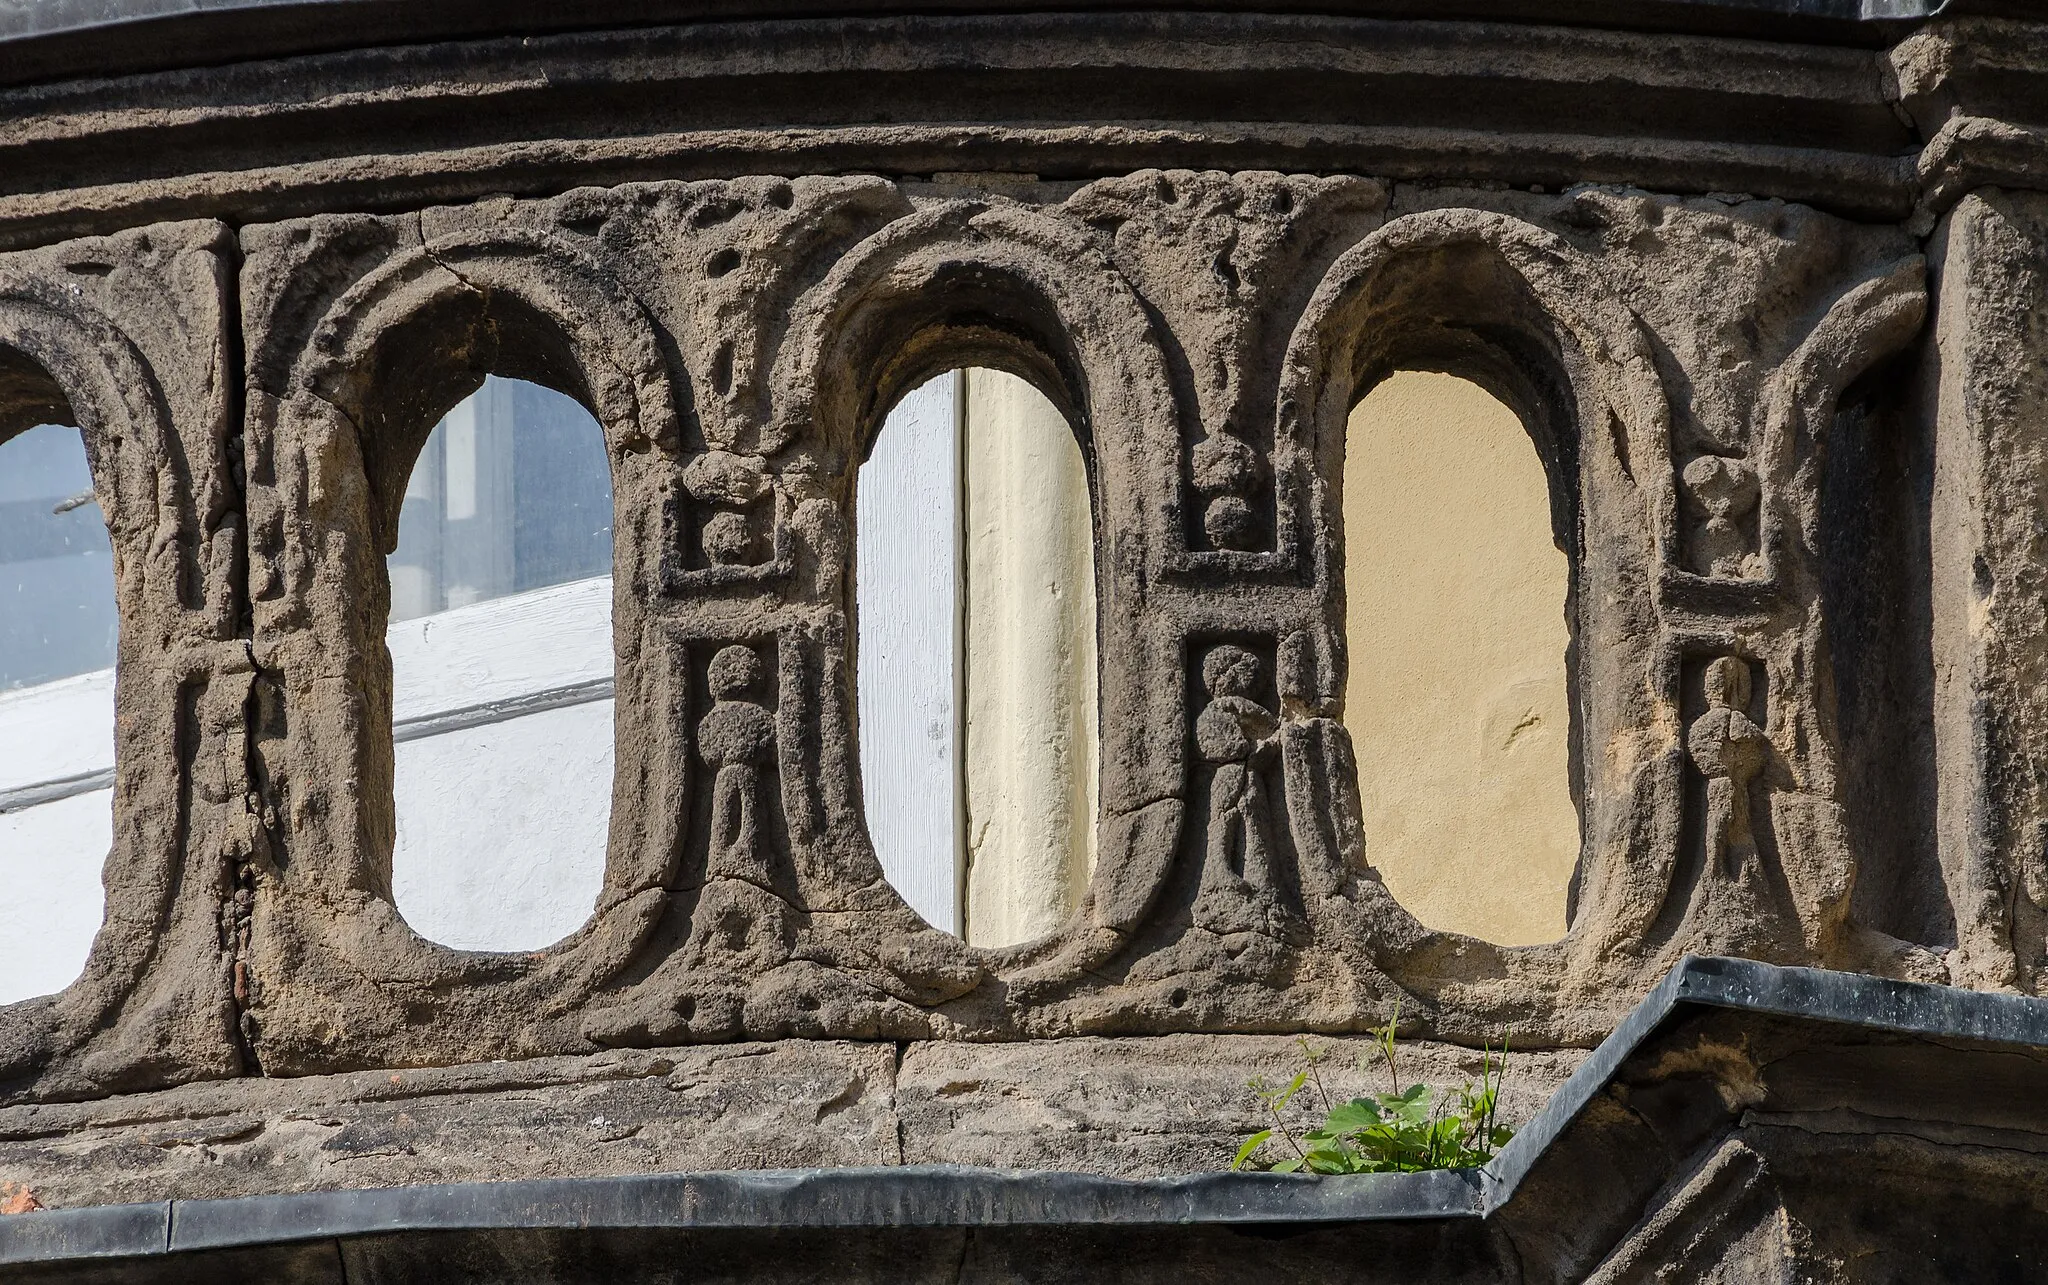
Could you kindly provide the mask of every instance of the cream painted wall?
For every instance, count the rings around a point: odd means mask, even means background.
[[[967,941],[995,947],[1032,940],[1059,928],[1076,905],[1094,864],[1097,763],[1096,613],[1090,499],[1082,450],[1065,419],[1030,383],[999,371],[967,370],[964,461]]]
[[[1350,671],[1344,720],[1354,740],[1361,779],[1367,857],[1399,901],[1427,925],[1513,946],[1553,940],[1565,932],[1566,891],[1579,848],[1578,821],[1569,790],[1565,604],[1570,567],[1553,539],[1545,477],[1533,443],[1512,411],[1471,382],[1436,373],[1397,372],[1355,408],[1349,423],[1343,501]]]

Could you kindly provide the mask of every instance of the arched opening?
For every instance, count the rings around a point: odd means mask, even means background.
[[[611,595],[612,527],[611,480],[602,429],[580,401],[537,384],[492,375],[436,423],[405,482],[395,551],[389,556],[396,838],[392,862],[393,901],[412,928],[428,940],[464,950],[521,951],[544,947],[575,931],[593,910],[605,872],[613,767]]]
[[[1349,674],[1344,717],[1358,760],[1367,856],[1398,900],[1428,926],[1511,946],[1554,940],[1566,931],[1568,889],[1581,845],[1573,787],[1569,659],[1572,559],[1553,514],[1552,484],[1533,440],[1516,413],[1478,384],[1446,374],[1399,370],[1380,382],[1353,410],[1347,428],[1343,504]]]
[[[908,393],[888,416],[858,477],[856,492],[857,697],[862,780],[868,826],[886,875],[925,920],[980,947],[1013,945],[1054,932],[1074,910],[1094,862],[1098,743],[1094,542],[1087,460],[1066,418],[1031,383],[1008,373],[977,368],[941,376]]]
[[[80,975],[105,911],[102,871],[112,838],[113,708],[117,620],[112,551],[105,519],[96,501],[83,442],[77,428],[45,423],[0,440],[0,889],[0,1004],[56,992]]]

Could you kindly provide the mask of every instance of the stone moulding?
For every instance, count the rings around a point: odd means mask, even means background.
[[[2018,622],[1971,634],[1972,602],[2034,584],[2012,479],[1953,442],[2018,468],[2004,421],[2028,386],[1993,387],[2044,356],[2012,287],[2039,267],[2033,190],[1988,197],[1973,184],[2040,185],[2039,28],[1995,16],[1704,33],[1541,27],[1503,2],[1481,21],[1166,11],[772,17],[347,47],[72,80],[15,77],[0,99],[0,435],[54,418],[80,425],[120,562],[119,740],[107,923],[77,984],[0,1012],[0,1102],[74,1101],[225,1077],[336,1074],[742,1041],[964,1041],[1364,1030],[1396,1010],[1417,1036],[1589,1048],[1689,952],[2032,991],[2043,971],[2032,728]],[[1070,421],[1088,464],[1096,532],[1102,745],[1097,873],[1070,922],[1040,942],[980,951],[925,926],[884,881],[862,818],[853,706],[852,478],[892,402],[925,378],[971,364],[1029,379]],[[580,400],[602,426],[615,495],[616,778],[604,886],[588,923],[546,951],[498,956],[446,950],[414,935],[394,907],[388,554],[408,471],[434,421],[490,373],[539,380]],[[1584,844],[1565,937],[1509,950],[1417,923],[1373,871],[1344,711],[1346,650],[1342,494],[1346,416],[1379,379],[1416,366],[1471,377],[1519,413],[1545,466],[1555,538],[1570,560],[1572,762]],[[113,26],[108,65],[147,55]]]

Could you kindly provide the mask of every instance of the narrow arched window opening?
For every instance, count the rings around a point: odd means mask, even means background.
[[[80,974],[104,914],[102,870],[112,839],[113,707],[117,619],[111,545],[77,428],[42,424],[0,442],[0,889],[0,1004],[59,991]]]
[[[579,401],[539,385],[493,376],[434,426],[407,481],[390,572],[396,826],[392,873],[394,903],[417,933],[443,945],[472,950],[531,951],[564,938],[589,918],[603,880],[613,770],[611,596],[612,510],[608,457],[600,426]]]
[[[1572,727],[1568,677],[1571,558],[1558,544],[1544,462],[1516,413],[1477,384],[1446,374],[1401,370],[1380,383],[1353,411],[1348,425],[1343,498],[1349,676],[1344,714],[1359,764],[1367,857],[1398,900],[1427,925],[1509,946],[1554,940],[1565,932],[1568,888],[1581,846],[1570,764]]]
[[[1045,936],[1069,917],[1093,868],[1098,747],[1094,543],[1087,466],[1078,440],[1058,410],[1027,381],[1002,372],[972,368],[935,379],[905,396],[888,418],[856,485],[857,682],[862,777],[869,828],[886,875],[925,920],[978,946],[1005,946]]]

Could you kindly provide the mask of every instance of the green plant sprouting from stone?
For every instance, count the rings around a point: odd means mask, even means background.
[[[1257,1163],[1253,1157],[1277,1137],[1291,1153],[1265,1167],[1272,1172],[1335,1175],[1475,1168],[1489,1161],[1514,1133],[1497,1119],[1498,1096],[1505,1069],[1507,1042],[1505,1036],[1498,1052],[1484,1047],[1478,1085],[1468,1080],[1457,1090],[1440,1094],[1422,1082],[1401,1087],[1395,1031],[1399,1008],[1375,1033],[1375,1049],[1389,1082],[1389,1091],[1333,1103],[1319,1071],[1330,1050],[1314,1048],[1304,1036],[1298,1039],[1304,1065],[1283,1087],[1276,1088],[1261,1075],[1247,1082],[1274,1124],[1247,1137],[1232,1163],[1233,1170]],[[1322,1121],[1315,1128],[1298,1132],[1283,1111],[1307,1090],[1312,1090],[1322,1108]],[[1370,1076],[1372,1070],[1361,1060],[1360,1070]]]

